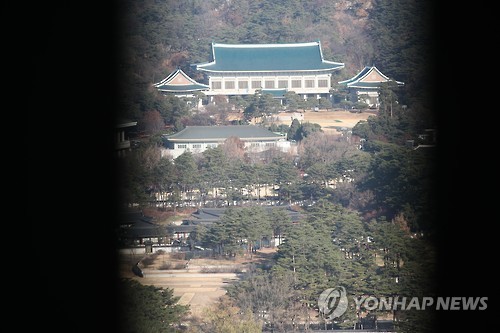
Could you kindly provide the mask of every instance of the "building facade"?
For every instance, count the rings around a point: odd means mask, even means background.
[[[162,153],[162,157],[168,157],[175,159],[187,150],[194,154],[201,153],[209,148],[214,148],[223,143],[230,137],[236,137],[243,141],[246,151],[253,153],[257,153],[272,149],[277,149],[285,152],[289,152],[291,148],[291,143],[287,141],[285,136],[274,133],[264,128],[252,125],[230,125],[226,126],[188,126],[182,130],[174,134],[165,136],[166,142],[166,146]]]
[[[197,70],[204,72],[208,79],[210,90],[203,93],[212,98],[217,95],[233,96],[238,95],[252,95],[259,91],[270,92],[277,91],[281,94],[285,91],[292,91],[306,99],[313,98],[329,97],[331,86],[331,77],[333,72],[345,68],[343,63],[324,60],[319,40],[318,42],[279,44],[228,44],[212,43],[212,61],[206,63],[194,64]]]

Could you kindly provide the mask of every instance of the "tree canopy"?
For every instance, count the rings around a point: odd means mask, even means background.
[[[132,279],[122,279],[119,283],[120,295],[118,312],[120,313],[120,322],[118,325],[121,332],[128,332],[132,333],[139,332],[150,333],[173,332],[181,332],[180,324],[182,319],[188,314],[189,306],[176,304],[180,297],[173,297],[173,289],[144,285]]]

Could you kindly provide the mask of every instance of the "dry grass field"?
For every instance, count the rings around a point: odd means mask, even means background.
[[[304,122],[316,123],[320,125],[324,132],[336,131],[339,128],[345,127],[350,129],[356,125],[360,121],[366,120],[370,116],[374,116],[376,112],[353,112],[341,110],[331,111],[321,110],[319,111],[307,111],[304,115]]]
[[[238,257],[233,260],[217,259],[190,259],[187,267],[184,265],[188,262],[179,257],[177,253],[164,253],[157,255],[148,255],[153,259],[149,261],[147,255],[141,254],[120,254],[120,276],[136,280],[143,284],[166,288],[172,288],[174,296],[180,297],[179,304],[190,305],[191,316],[201,317],[205,308],[225,294],[227,285],[239,279],[240,274],[246,270],[247,265],[253,263],[257,264],[270,260],[276,249],[261,249],[252,258],[246,257]],[[131,268],[137,261],[144,274],[142,278],[133,274]],[[170,265],[169,269],[164,269],[166,264]]]
[[[365,121],[371,116],[376,116],[376,111],[351,112],[349,111],[336,109],[330,110],[323,109],[318,111],[310,111],[282,112],[267,119],[268,122],[277,124],[290,125],[295,117],[302,123],[306,122],[319,124],[324,132],[331,134],[337,134],[343,128],[351,129],[360,121]],[[233,120],[242,118],[242,113],[238,114],[233,114],[228,118]],[[261,122],[263,119],[256,119],[255,122]]]

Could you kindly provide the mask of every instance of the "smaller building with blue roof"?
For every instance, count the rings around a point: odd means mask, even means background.
[[[379,108],[379,90],[382,83],[391,81],[395,83],[399,86],[404,86],[403,82],[398,81],[391,79],[382,73],[379,69],[374,66],[365,66],[360,72],[350,79],[338,82],[339,84],[347,87],[351,96],[351,100],[367,103],[369,107],[375,108]]]
[[[199,83],[191,78],[180,69],[177,69],[166,77],[166,78],[155,84],[153,86],[157,88],[161,92],[167,94],[172,94],[178,97],[194,97],[194,92],[203,92],[209,90],[209,86],[204,84]]]

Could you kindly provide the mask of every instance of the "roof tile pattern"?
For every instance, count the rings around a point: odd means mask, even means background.
[[[278,44],[228,44],[212,43],[212,53],[213,61],[207,63],[195,64],[198,70],[210,72],[258,72],[263,71],[268,72],[291,71],[330,71],[340,69],[344,67],[343,63],[328,61],[324,60],[323,57],[320,42],[310,42],[306,43]]]
[[[273,139],[277,140],[283,138],[281,135],[272,132],[262,127],[251,125],[228,125],[226,126],[188,126],[182,130],[172,135],[166,136],[167,140],[178,142],[189,142],[198,140],[215,141],[222,141],[233,136],[237,137],[244,141],[260,140],[267,139]]]

